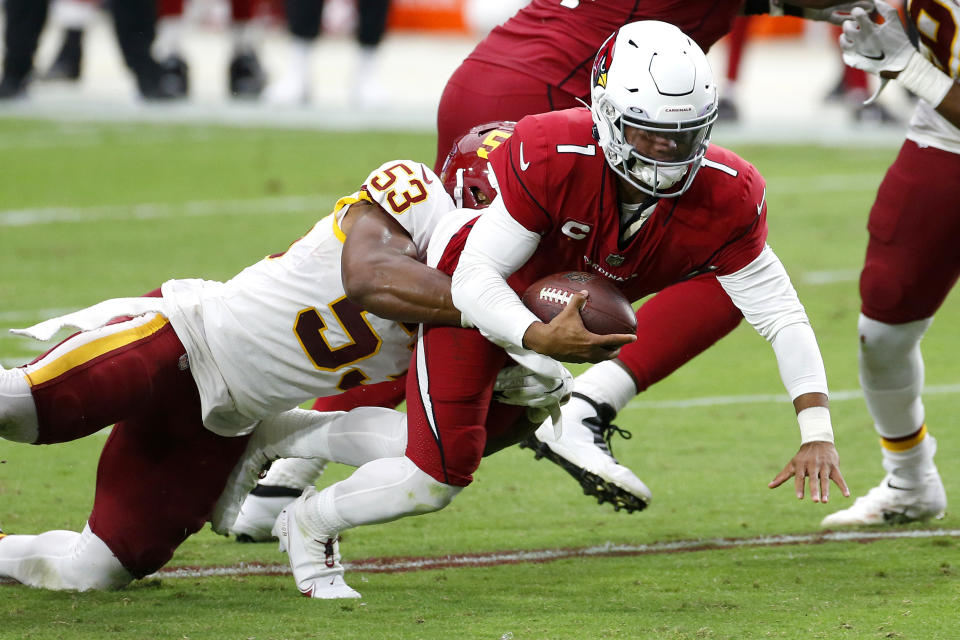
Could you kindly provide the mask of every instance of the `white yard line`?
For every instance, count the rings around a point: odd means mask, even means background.
[[[191,201],[183,203],[143,203],[128,205],[116,205],[81,207],[44,207],[9,210],[0,210],[0,227],[20,227],[42,225],[54,223],[82,223],[109,220],[152,219],[221,215],[279,214],[301,213],[315,211],[318,219],[328,214],[331,206],[338,196],[330,194],[272,197],[248,199]]]
[[[380,573],[431,570],[447,568],[484,567],[526,563],[538,563],[573,558],[608,557],[751,548],[845,542],[872,542],[897,539],[925,539],[943,537],[960,538],[960,530],[955,529],[929,530],[884,531],[847,531],[806,534],[763,536],[748,538],[721,538],[656,542],[645,544],[617,544],[613,543],[581,548],[520,551],[503,551],[475,554],[412,558],[373,558],[361,561],[343,563],[346,571]],[[242,563],[234,566],[206,567],[172,567],[163,569],[147,578],[187,578],[265,575],[283,575],[291,573],[288,564],[250,564]]]

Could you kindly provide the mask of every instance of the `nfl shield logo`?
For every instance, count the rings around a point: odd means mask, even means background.
[[[612,267],[617,267],[623,264],[625,260],[625,256],[617,254],[611,254],[606,257],[605,261]]]

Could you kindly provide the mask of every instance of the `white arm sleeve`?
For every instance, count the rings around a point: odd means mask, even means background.
[[[726,276],[718,276],[721,285],[750,324],[765,338],[770,341],[776,355],[781,378],[792,400],[804,393],[816,392],[827,393],[826,374],[817,342],[804,309],[783,266],[770,247],[766,246],[757,258],[741,270]]]
[[[522,302],[519,297],[507,284],[506,279],[519,268],[532,256],[540,241],[539,234],[529,231],[513,218],[498,197],[478,219],[471,231],[452,277],[451,290],[453,303],[471,323],[485,333],[492,341],[504,347],[508,344],[522,346],[522,338],[529,325],[539,320]]]

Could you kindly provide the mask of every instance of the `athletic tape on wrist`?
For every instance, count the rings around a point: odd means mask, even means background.
[[[801,435],[801,444],[805,444],[809,442],[820,441],[834,443],[834,437],[829,410],[825,406],[808,407],[797,414],[797,418]]]
[[[953,79],[939,69],[916,51],[909,59],[905,67],[896,78],[903,86],[935,108],[940,104],[954,83]]]

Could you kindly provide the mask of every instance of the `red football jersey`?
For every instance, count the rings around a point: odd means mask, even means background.
[[[616,175],[610,169],[592,135],[593,124],[589,110],[581,108],[528,116],[519,121],[512,136],[489,155],[505,207],[520,224],[542,236],[538,250],[507,282],[519,293],[538,278],[556,272],[572,270],[596,272],[611,280],[633,301],[697,274],[708,272],[724,275],[738,271],[756,258],[764,247],[767,233],[764,179],[754,167],[731,151],[711,145],[690,189],[678,198],[663,198],[637,233],[625,243],[620,243],[620,216]]]
[[[533,0],[513,17],[493,30],[481,41],[468,58],[516,70],[540,79],[575,96],[588,96],[589,73],[597,50],[612,33],[625,24],[640,20],[660,20],[677,26],[706,52],[720,37],[729,32],[744,0]]]

